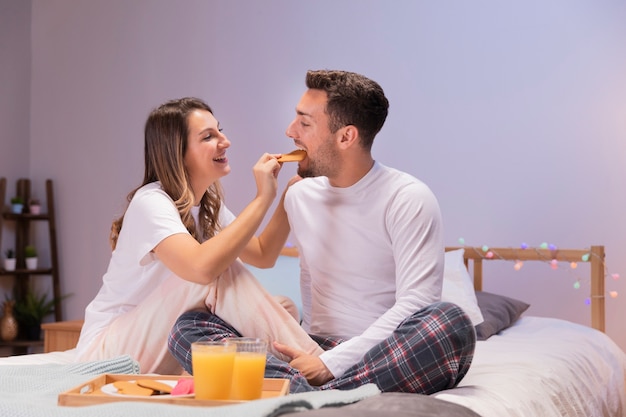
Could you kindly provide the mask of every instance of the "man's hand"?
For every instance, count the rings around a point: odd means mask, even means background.
[[[311,355],[286,345],[274,341],[274,348],[279,352],[291,358],[290,366],[300,371],[311,385],[320,386],[334,378],[334,377],[319,357]]]

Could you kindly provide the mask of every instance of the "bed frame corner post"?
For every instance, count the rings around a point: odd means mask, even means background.
[[[482,291],[483,283],[483,270],[482,259],[478,258],[473,260],[473,277],[474,287],[475,291]]]
[[[591,294],[591,311],[592,327],[603,332],[605,331],[605,285],[604,280],[605,276],[604,269],[604,265],[605,253],[604,246],[591,246],[591,255],[590,259],[591,267],[591,286],[590,290]]]

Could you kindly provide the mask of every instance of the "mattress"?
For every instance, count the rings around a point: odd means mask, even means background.
[[[588,327],[559,319],[536,317],[521,317],[514,325],[485,341],[478,341],[471,370],[456,388],[433,394],[434,397],[465,406],[484,417],[575,416],[624,416],[626,411],[624,379],[626,372],[626,355],[610,338],[603,333]]]

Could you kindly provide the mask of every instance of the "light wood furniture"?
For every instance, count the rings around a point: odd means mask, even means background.
[[[78,341],[84,320],[75,320],[73,321],[67,321],[47,323],[42,324],[42,328],[44,332],[44,351],[45,353],[57,351],[63,351],[75,348]]]
[[[503,260],[508,261],[544,261],[549,262],[553,260],[560,262],[590,262],[590,295],[591,317],[591,328],[605,332],[605,246],[597,245],[587,249],[549,249],[529,247],[525,249],[517,248],[488,248],[492,256],[488,258],[482,247],[447,247],[445,251],[464,248],[464,261],[469,270],[469,260],[473,263],[472,268],[474,284],[474,288],[478,291],[482,290],[482,273],[483,261]]]

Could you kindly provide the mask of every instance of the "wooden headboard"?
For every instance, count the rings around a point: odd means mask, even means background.
[[[531,247],[523,249],[519,248],[500,248],[496,247],[490,248],[486,251],[481,247],[463,246],[465,247],[446,247],[446,251],[464,248],[465,265],[473,272],[474,288],[478,291],[482,290],[483,276],[483,261],[540,261],[547,262],[554,260],[561,262],[590,262],[590,292],[591,314],[591,327],[604,332],[605,328],[605,270],[604,266],[605,252],[604,246],[591,246],[591,249],[548,249]],[[298,257],[298,249],[293,247],[285,247],[281,254],[287,256]],[[488,258],[487,253],[493,255]]]

